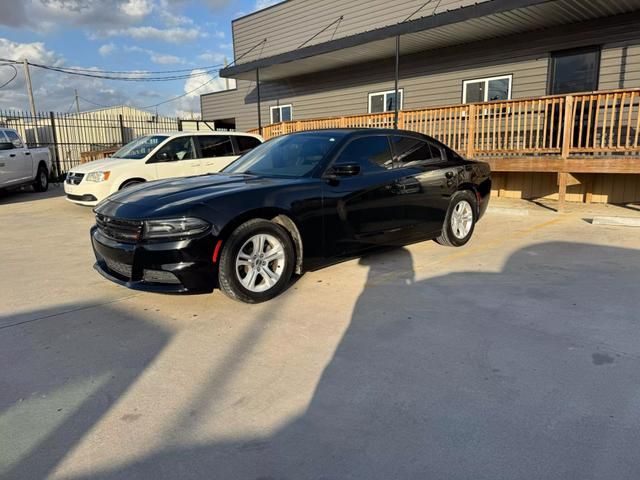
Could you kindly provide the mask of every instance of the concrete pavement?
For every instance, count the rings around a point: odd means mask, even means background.
[[[93,269],[87,230],[93,222],[90,209],[70,205],[55,190],[44,197],[29,193],[0,197],[0,365],[0,478],[178,478],[289,479],[561,479],[640,478],[637,446],[640,440],[640,295],[640,231],[623,227],[590,225],[581,211],[561,215],[539,208],[524,216],[490,213],[479,225],[472,243],[460,250],[426,242],[348,262],[304,275],[283,297],[254,307],[233,302],[218,292],[202,296],[165,296],[132,292],[104,281]]]

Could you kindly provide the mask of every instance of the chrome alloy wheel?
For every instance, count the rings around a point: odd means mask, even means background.
[[[236,258],[235,269],[237,277],[240,282],[247,290],[257,293],[266,291],[273,287],[280,279],[284,270],[286,260],[285,255],[284,246],[276,237],[269,234],[258,234],[249,238],[240,249]]]
[[[46,188],[48,183],[47,172],[44,170],[40,170],[39,176],[39,180],[41,188]]]
[[[457,203],[451,215],[451,229],[456,238],[463,239],[468,235],[471,230],[473,223],[473,211],[470,203],[465,200],[462,200]]]

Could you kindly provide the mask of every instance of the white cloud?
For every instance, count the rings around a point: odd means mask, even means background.
[[[135,27],[130,27],[119,29],[110,29],[98,32],[93,35],[93,38],[123,36],[129,37],[140,40],[147,40],[160,41],[179,44],[192,42],[200,38],[208,36],[208,34],[197,27],[189,28],[175,27],[164,29],[151,26],[139,26]]]
[[[118,27],[135,24],[143,20],[150,15],[156,6],[153,0],[34,0],[30,1],[22,0],[1,0],[0,5],[0,23],[13,27],[26,27],[39,32],[54,30],[67,25],[83,27]]]
[[[164,65],[179,64],[184,64],[185,62],[183,59],[177,56],[169,54],[160,53],[150,49],[147,49],[136,46],[128,46],[124,48],[126,52],[131,52],[142,53],[146,54],[153,63]]]
[[[133,17],[138,17],[142,18],[148,16],[152,11],[154,6],[152,2],[148,0],[129,0],[119,6],[120,10],[128,16]]]
[[[127,82],[110,82],[100,79],[68,75],[32,67],[31,72],[36,108],[40,111],[53,111],[65,113],[73,106],[74,90],[78,89],[79,95],[89,101],[80,100],[81,108],[86,109],[98,108],[90,103],[105,105],[129,104],[133,105],[148,104],[160,101],[171,94],[161,93],[149,88],[148,84],[134,84]],[[61,55],[47,48],[42,42],[26,43],[19,43],[0,37],[0,58],[27,58],[33,63],[62,66],[70,66]],[[21,68],[18,68],[18,75],[14,81],[0,90],[0,109],[28,111],[29,107],[24,76]],[[9,79],[12,72],[0,70],[0,80]],[[168,104],[165,112],[173,113],[172,105]]]
[[[103,45],[99,47],[98,51],[101,56],[105,57],[111,55],[117,48],[117,46],[113,43],[109,43],[107,44],[103,44]]]
[[[226,90],[226,80],[208,73],[196,77],[192,77],[186,80],[184,87],[184,91],[187,95],[175,101],[175,110],[177,115],[183,117],[188,118],[193,114],[199,112],[200,108],[200,95],[213,92]],[[203,73],[203,70],[194,69],[191,73]],[[230,85],[230,89],[235,87],[235,83]]]
[[[207,51],[198,55],[198,59],[204,62],[211,64],[223,64],[226,58],[226,57],[223,53],[211,51]]]

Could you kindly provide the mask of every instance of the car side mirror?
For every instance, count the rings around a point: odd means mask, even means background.
[[[359,164],[355,163],[346,163],[344,164],[334,165],[331,172],[334,175],[338,177],[346,177],[355,176],[359,174],[361,169]]]
[[[16,148],[13,144],[12,142],[0,142],[0,151],[5,150],[10,150]]]

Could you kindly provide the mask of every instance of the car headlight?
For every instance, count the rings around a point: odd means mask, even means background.
[[[144,228],[143,239],[149,239],[174,238],[195,236],[208,230],[211,225],[207,222],[197,218],[187,217],[187,218],[152,220],[148,220],[144,222]]]
[[[85,178],[86,181],[95,182],[101,182],[106,181],[108,180],[110,175],[110,171],[99,171],[97,172],[91,172],[86,175]]]

